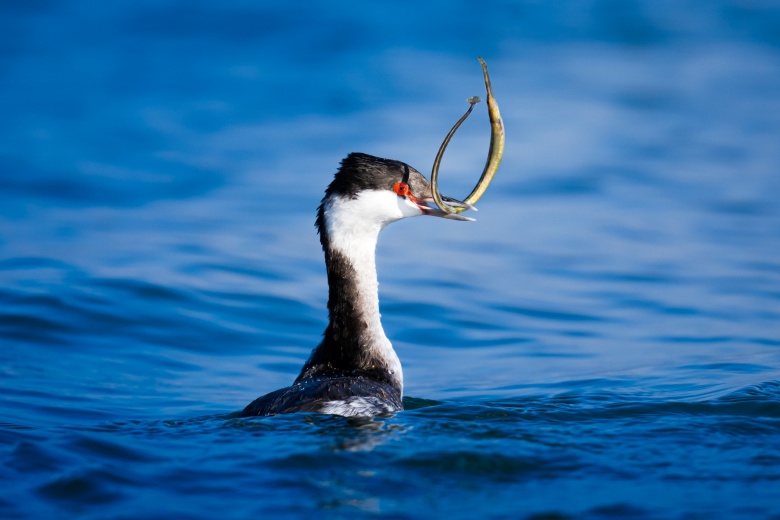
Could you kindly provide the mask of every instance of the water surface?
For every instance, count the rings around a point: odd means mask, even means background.
[[[0,8],[0,110],[0,489],[2,518],[195,518],[298,517],[607,518],[780,518],[780,239],[780,12],[771,2],[593,2],[497,2],[487,10],[457,3],[449,7],[315,2],[305,8],[230,2],[224,4],[7,2]],[[305,414],[241,420],[235,414],[255,397],[289,384],[325,328],[327,291],[320,247],[313,226],[315,209],[341,158],[353,150],[402,160],[427,173],[444,133],[466,107],[465,98],[482,92],[477,54],[487,58],[507,129],[506,158],[473,224],[421,218],[396,223],[384,232],[377,252],[384,326],[404,364],[406,412],[365,420]],[[484,111],[476,114],[456,137],[442,168],[442,191],[457,197],[467,193],[482,166],[488,143]]]

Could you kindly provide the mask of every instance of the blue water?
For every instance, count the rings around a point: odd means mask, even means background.
[[[64,2],[41,0],[0,3],[0,518],[429,518],[780,518],[780,7],[770,1],[606,1],[465,3],[331,2],[279,5],[256,2]],[[483,93],[477,55],[487,59],[508,132],[505,159],[472,224],[420,217],[395,224],[384,232],[377,252],[384,326],[404,365],[406,410],[391,417],[358,420],[306,414],[240,420],[236,413],[256,397],[290,383],[325,327],[327,290],[320,248],[313,226],[315,208],[340,159],[353,150],[402,160],[427,173],[444,134],[466,108],[465,98]],[[489,138],[483,106],[455,137],[442,168],[442,191],[457,198],[469,192],[483,164]]]

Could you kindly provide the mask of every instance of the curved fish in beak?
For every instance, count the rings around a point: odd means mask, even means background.
[[[486,63],[480,56],[479,58],[483,71],[486,88],[488,110],[491,127],[491,138],[488,156],[483,172],[476,186],[463,202],[455,201],[459,204],[452,204],[453,200],[442,196],[438,190],[438,174],[440,163],[446,148],[455,132],[472,111],[475,104],[479,102],[480,98],[476,96],[468,99],[470,106],[466,113],[459,119],[444,139],[435,159],[431,175],[431,186],[433,200],[441,212],[452,216],[447,218],[452,218],[459,213],[468,209],[474,209],[472,205],[476,203],[482,196],[491,182],[497,170],[503,155],[505,141],[504,128],[498,105],[494,97]]]
[[[433,196],[424,196],[418,197],[413,194],[409,184],[405,181],[399,181],[393,187],[393,191],[400,197],[407,199],[415,205],[425,215],[442,217],[454,220],[473,221],[473,218],[465,217],[453,212],[449,213],[429,204],[435,202]],[[454,208],[461,208],[461,211],[469,209],[476,211],[476,208],[467,203],[452,198],[439,195],[441,199],[445,200],[447,204]],[[428,191],[432,192],[431,188],[419,172],[415,172],[417,179],[412,180],[418,183],[418,187],[424,192]],[[408,179],[408,173],[404,177]]]
[[[453,220],[468,221],[474,221],[474,218],[464,216],[454,212],[449,213],[429,204],[436,202],[433,196],[429,198],[417,199],[414,201],[423,212],[425,215],[441,217]],[[457,208],[461,211],[469,210],[478,211],[475,207],[468,203],[438,194],[439,196],[450,208]]]

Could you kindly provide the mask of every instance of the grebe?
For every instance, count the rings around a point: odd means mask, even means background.
[[[352,153],[343,160],[318,209],[316,224],[325,257],[329,290],[329,321],[321,343],[313,351],[292,386],[272,392],[255,400],[242,411],[241,416],[273,415],[292,412],[307,411],[348,416],[366,416],[402,410],[403,379],[401,363],[384,331],[380,320],[375,253],[379,233],[386,225],[404,218],[423,215],[435,216],[456,220],[474,220],[455,213],[448,213],[429,205],[433,200],[431,185],[417,170],[399,161],[384,159],[361,153]],[[444,197],[447,204],[452,208],[475,209],[470,204]]]
[[[369,416],[402,410],[403,379],[401,363],[383,329],[380,319],[375,254],[378,235],[387,224],[404,218],[423,215],[435,216],[456,220],[474,220],[458,214],[467,209],[477,210],[472,206],[484,193],[500,165],[504,147],[504,129],[498,106],[493,95],[486,63],[480,58],[486,88],[488,113],[491,125],[491,137],[488,158],[479,182],[463,202],[440,195],[437,182],[439,166],[445,149],[454,133],[479,101],[478,97],[468,98],[469,108],[445,137],[434,162],[430,183],[415,169],[404,163],[353,152],[343,160],[318,209],[316,224],[325,256],[329,289],[329,322],[321,343],[314,349],[292,386],[272,392],[255,400],[241,412],[241,416],[272,415],[303,411],[350,416]]]

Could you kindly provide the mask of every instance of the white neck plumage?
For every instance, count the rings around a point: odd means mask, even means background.
[[[330,289],[329,307],[331,320],[328,331],[338,336],[336,340],[356,334],[358,352],[353,355],[356,365],[362,369],[385,369],[400,388],[403,380],[400,362],[385,333],[380,320],[375,252],[379,233],[387,224],[408,216],[416,216],[422,212],[410,212],[405,204],[399,203],[397,195],[389,191],[366,190],[353,197],[336,196],[326,201],[323,207],[326,238],[323,242],[326,246],[326,259]]]

